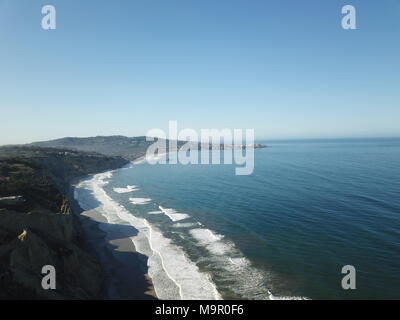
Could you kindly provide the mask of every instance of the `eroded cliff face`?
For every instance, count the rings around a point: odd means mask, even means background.
[[[101,266],[93,255],[88,252],[85,245],[85,239],[77,217],[72,212],[68,194],[72,180],[89,174],[119,168],[128,162],[122,158],[53,149],[15,147],[17,148],[0,149],[0,299],[97,299],[102,298],[103,275]],[[47,265],[55,266],[56,273],[56,290],[44,290],[41,285],[43,277],[42,268]]]
[[[97,298],[101,297],[102,281],[102,274],[101,267],[94,258],[81,247],[79,241],[80,237],[72,215],[48,213],[39,210],[26,213],[13,211],[5,209],[0,209],[0,271],[1,275],[0,284],[0,299],[86,299]],[[44,290],[41,284],[43,276],[42,269],[45,265],[55,266],[56,274],[56,290]]]

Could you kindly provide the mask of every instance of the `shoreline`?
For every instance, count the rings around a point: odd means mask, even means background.
[[[146,219],[136,217],[106,194],[102,187],[108,183],[103,180],[109,178],[115,170],[109,170],[80,180],[79,184],[75,182],[75,196],[84,210],[79,216],[87,235],[92,235],[90,242],[106,272],[106,295],[111,299],[129,299],[142,300],[146,299],[179,300],[218,300],[222,298],[209,274],[201,272],[196,264],[188,258],[183,250],[175,245],[158,230],[151,227]],[[193,282],[197,285],[197,289],[193,291]],[[117,290],[122,287],[123,296]],[[130,290],[124,292],[124,288]],[[150,279],[149,274],[154,278]],[[97,239],[92,238],[97,235]],[[125,298],[128,293],[129,298]]]
[[[74,196],[76,185],[81,181],[93,175],[90,175],[83,178],[77,179],[71,182],[68,195],[73,213],[76,217],[81,228],[87,249],[91,253],[97,258],[102,268],[104,277],[102,299],[119,300],[157,300],[157,298],[152,281],[148,274],[147,257],[137,252],[133,243],[129,237],[114,239],[107,239],[107,233],[100,228],[103,227],[109,228],[114,225],[109,224],[104,216],[96,208],[89,210],[84,210]]]

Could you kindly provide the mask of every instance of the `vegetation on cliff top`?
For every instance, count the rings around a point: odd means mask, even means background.
[[[106,156],[95,153],[86,153],[64,149],[42,148],[30,146],[13,146],[0,148],[0,299],[82,299],[101,298],[103,278],[101,268],[96,259],[87,252],[79,223],[76,217],[71,214],[70,203],[67,196],[71,182],[75,179],[89,174],[118,168],[129,162],[123,158]],[[41,286],[41,268],[45,265],[53,265],[57,271],[57,290],[43,290]]]

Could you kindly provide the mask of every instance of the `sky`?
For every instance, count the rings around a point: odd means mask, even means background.
[[[130,136],[144,135],[152,128],[167,129],[169,120],[177,120],[179,129],[190,128],[197,130],[210,128],[255,129],[256,139],[286,139],[400,136],[400,1],[396,0],[302,0],[84,0],[0,0],[0,144],[23,143],[72,136],[123,135]],[[349,4],[356,8],[357,30],[345,30],[341,27],[342,7]],[[54,5],[57,15],[57,30],[42,30],[43,5]]]

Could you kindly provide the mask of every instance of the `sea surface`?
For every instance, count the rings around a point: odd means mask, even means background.
[[[152,278],[158,298],[167,299],[400,299],[400,139],[362,139],[358,140],[267,141],[268,148],[255,150],[255,171],[249,176],[235,176],[235,165],[155,165],[139,162],[118,170],[89,177],[77,186],[75,196],[83,207],[93,208],[93,199],[109,223],[121,225],[120,237],[130,236],[138,251],[148,257],[149,274]],[[353,265],[356,271],[356,290],[343,290],[341,283],[344,276],[341,272],[344,265]],[[135,226],[137,234],[124,235],[124,225]]]

